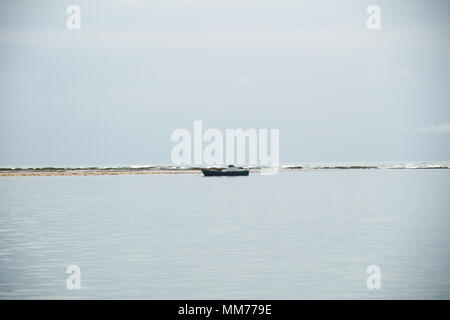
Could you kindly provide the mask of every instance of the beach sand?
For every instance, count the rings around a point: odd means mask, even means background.
[[[182,171],[179,170],[175,171],[167,171],[163,170],[159,171],[147,171],[149,170],[141,171],[136,170],[130,171],[122,171],[124,170],[116,171],[112,171],[90,170],[88,171],[58,171],[40,172],[32,171],[28,172],[24,171],[20,172],[0,172],[0,177],[25,176],[85,176],[108,175],[143,175],[166,174],[199,174],[202,172],[200,170],[196,170]]]

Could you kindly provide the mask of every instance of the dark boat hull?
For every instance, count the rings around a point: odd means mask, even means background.
[[[248,176],[249,174],[249,170],[230,171],[212,170],[206,169],[202,169],[204,176]]]

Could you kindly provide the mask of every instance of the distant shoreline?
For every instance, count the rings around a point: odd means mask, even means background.
[[[88,170],[90,171],[62,171],[44,172],[28,171],[11,172],[13,171],[5,172],[0,172],[0,177],[32,176],[90,176],[113,175],[144,175],[167,174],[199,174],[202,172],[199,170],[191,170],[187,171],[183,170],[175,171],[139,171],[135,170],[131,171],[94,171]]]
[[[54,167],[32,168],[0,168],[0,177],[40,176],[90,176],[113,175],[144,175],[167,174],[201,174],[201,167],[185,167],[183,168],[158,166],[160,167],[107,167],[99,168],[101,167],[58,168]],[[399,165],[387,166],[357,165],[307,166],[284,166],[280,168],[280,171],[290,172],[291,171],[340,170],[412,170],[435,169],[450,169],[450,165]],[[251,172],[260,172],[261,168],[255,167],[250,167]]]

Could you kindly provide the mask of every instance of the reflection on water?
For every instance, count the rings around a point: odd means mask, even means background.
[[[58,298],[239,299],[370,298],[450,298],[450,224],[448,192],[450,188],[450,172],[446,170],[315,170],[285,172],[272,176],[253,175],[249,177],[221,178],[206,178],[199,175],[87,176],[49,177],[4,177],[0,179],[0,298]],[[366,286],[366,267],[377,264],[381,269],[381,290],[368,290]],[[81,270],[81,290],[66,289],[68,265],[78,265]]]

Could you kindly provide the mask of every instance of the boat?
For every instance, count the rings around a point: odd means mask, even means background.
[[[226,168],[213,168],[201,169],[202,173],[203,172],[204,176],[248,176],[249,174],[249,169],[247,169],[240,167],[235,167],[234,165],[230,165]]]

